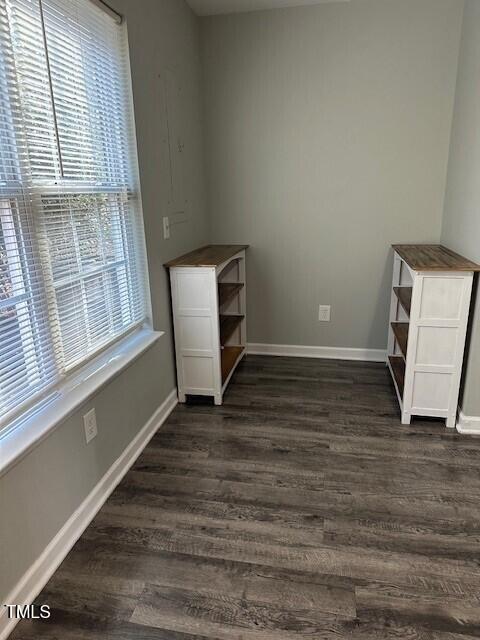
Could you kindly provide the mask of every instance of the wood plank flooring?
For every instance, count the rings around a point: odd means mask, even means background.
[[[415,421],[407,427],[400,424],[396,397],[385,366],[377,364],[250,356],[239,366],[221,408],[203,404],[177,407],[115,491],[36,601],[52,606],[51,621],[20,622],[11,640],[288,640],[302,638],[325,640],[378,640],[382,639],[463,640],[480,637],[480,439],[447,430],[441,421]]]

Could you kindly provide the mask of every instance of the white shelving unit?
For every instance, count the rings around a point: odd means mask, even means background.
[[[235,369],[246,352],[246,288],[245,257],[246,245],[209,245],[171,261],[165,265],[169,269],[170,275],[175,341],[178,391],[179,402],[185,402],[187,395],[213,396],[215,404],[222,405],[223,394]]]
[[[439,245],[394,245],[394,262],[388,347],[388,366],[392,375],[400,405],[403,424],[409,424],[412,416],[427,416],[445,418],[447,427],[455,427],[474,271],[480,271],[480,266]]]

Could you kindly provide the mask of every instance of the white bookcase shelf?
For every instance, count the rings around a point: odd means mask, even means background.
[[[402,423],[409,424],[412,416],[428,416],[445,418],[448,427],[455,427],[459,392],[474,272],[480,270],[480,266],[440,245],[394,245],[394,262],[388,347],[388,366],[392,375],[402,414]]]
[[[185,402],[187,395],[213,396],[216,405],[222,404],[224,392],[236,367],[245,354],[246,346],[246,284],[245,263],[246,245],[208,245],[164,265],[169,269],[170,275],[175,342],[179,402]]]

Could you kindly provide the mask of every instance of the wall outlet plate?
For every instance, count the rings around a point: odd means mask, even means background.
[[[169,219],[166,215],[164,218],[163,216],[163,229],[164,239],[169,239],[170,237],[170,226]]]
[[[98,435],[95,409],[93,408],[83,416],[84,427],[86,440],[87,444]]]
[[[329,305],[319,305],[319,313],[318,320],[321,322],[329,322],[331,317],[331,306]]]

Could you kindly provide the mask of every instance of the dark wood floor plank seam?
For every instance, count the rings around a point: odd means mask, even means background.
[[[36,601],[52,605],[51,621],[21,621],[10,640],[316,640],[467,640],[480,637],[480,502],[480,438],[461,436],[435,420],[414,420],[411,425],[400,425],[396,395],[384,364],[249,355],[239,366],[219,408],[206,402],[177,406],[74,547]]]

